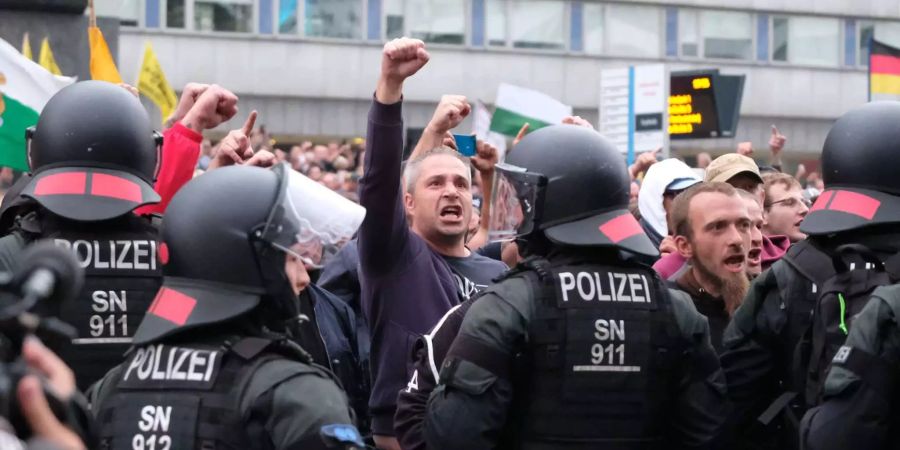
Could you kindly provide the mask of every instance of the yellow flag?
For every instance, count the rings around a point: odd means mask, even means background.
[[[177,98],[173,89],[167,80],[160,64],[149,42],[146,45],[142,64],[139,75],[137,85],[139,92],[148,98],[157,105],[161,113],[163,122],[173,112],[177,104]]]
[[[106,81],[119,84],[123,82],[100,29],[94,25],[88,28],[89,35],[90,47],[90,70],[92,79]]]
[[[30,60],[33,60],[33,56],[29,38],[29,34],[26,32],[23,37],[22,49],[21,52],[23,56]]]
[[[48,38],[45,37],[42,41],[39,58],[39,65],[40,65],[55,75],[62,75],[62,74],[56,62],[51,49]]]

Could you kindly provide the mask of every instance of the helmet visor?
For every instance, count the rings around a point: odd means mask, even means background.
[[[337,253],[344,244],[350,240],[362,222],[365,215],[365,209],[322,185],[291,169],[287,164],[283,163],[271,169],[279,173],[281,180],[278,198],[263,229],[257,234],[260,238],[275,247],[299,258],[311,268],[321,268],[330,257]]]
[[[546,178],[542,175],[534,173],[529,173],[523,168],[503,163],[496,165],[494,191],[493,189],[489,229],[489,240],[494,241],[508,241],[520,236],[526,235],[533,231],[537,218],[537,206],[546,184]]]

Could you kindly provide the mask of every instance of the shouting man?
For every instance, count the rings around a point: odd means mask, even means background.
[[[750,233],[751,221],[746,205],[733,186],[720,182],[712,182],[699,185],[688,190],[676,198],[672,208],[676,247],[679,254],[689,261],[690,267],[675,281],[676,287],[688,293],[692,298],[698,310],[708,318],[713,346],[720,351],[723,333],[731,315],[743,299],[750,284],[746,275],[747,257],[751,242]]]

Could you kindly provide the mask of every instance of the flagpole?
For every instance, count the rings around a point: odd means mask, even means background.
[[[867,102],[872,102],[871,95],[871,78],[872,74],[871,70],[872,62],[872,53],[874,37],[874,27],[873,29],[873,34],[869,37],[868,42],[868,51],[869,49],[868,58],[867,71],[868,97]]]

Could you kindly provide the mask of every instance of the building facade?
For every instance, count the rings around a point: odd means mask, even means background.
[[[831,122],[848,109],[867,101],[867,42],[871,37],[900,46],[900,3],[893,0],[750,0],[612,1],[544,0],[128,0],[99,2],[100,13],[120,17],[119,66],[125,79],[136,79],[145,43],[150,42],[175,89],[190,81],[215,82],[234,90],[241,98],[241,116],[257,108],[267,129],[283,142],[304,137],[350,137],[365,133],[366,115],[379,68],[380,47],[385,40],[405,35],[428,41],[433,61],[405,87],[405,117],[408,127],[424,127],[441,94],[461,94],[491,104],[501,81],[539,90],[575,107],[575,113],[597,123],[600,69],[663,62],[673,70],[719,68],[721,73],[746,75],[740,121],[734,139],[672,141],[675,154],[689,155],[699,151],[732,152],[737,142],[751,140],[763,154],[774,123],[789,139],[784,156],[795,161],[816,158]]]

